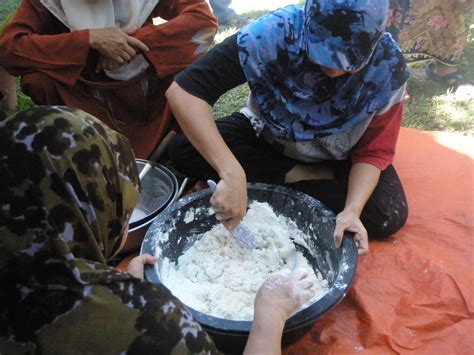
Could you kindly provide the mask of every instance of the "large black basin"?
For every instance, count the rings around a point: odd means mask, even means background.
[[[287,343],[296,339],[320,317],[333,307],[344,297],[351,285],[357,262],[357,249],[352,238],[346,236],[340,249],[335,248],[333,237],[335,222],[335,215],[317,200],[303,193],[283,187],[265,184],[248,184],[248,202],[255,200],[269,203],[277,213],[292,219],[303,232],[310,237],[305,241],[309,248],[296,244],[297,248],[303,251],[313,268],[318,270],[328,281],[330,288],[328,293],[309,307],[297,313],[286,321],[283,339]],[[214,215],[209,215],[211,190],[206,189],[179,200],[170,206],[157,217],[147,232],[140,252],[168,258],[173,262],[202,234],[218,223]],[[197,321],[203,326],[214,339],[220,350],[229,353],[240,352],[243,348],[251,327],[251,322],[228,320],[207,315],[188,307]],[[145,269],[145,276],[148,281],[160,284],[159,265]],[[186,212],[191,210],[194,214],[194,221],[184,223]]]

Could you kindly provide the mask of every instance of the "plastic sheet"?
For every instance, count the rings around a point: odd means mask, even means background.
[[[383,242],[370,242],[370,254],[360,258],[355,281],[346,298],[330,312],[317,322],[305,336],[285,350],[285,354],[360,354],[391,354],[395,353],[438,354],[474,354],[474,348],[474,198],[474,161],[474,139],[457,134],[438,132],[423,132],[410,129],[402,129],[398,142],[395,166],[405,187],[410,210],[409,218],[406,226],[394,236]]]
[[[311,330],[298,341],[285,349],[284,354],[409,354],[474,354],[474,139],[462,135],[443,132],[425,132],[403,128],[400,133],[394,164],[404,186],[410,209],[407,225],[395,235],[383,242],[370,241],[370,254],[360,258],[354,284],[344,300],[326,315],[315,323]],[[121,265],[123,269],[129,260],[125,260]]]

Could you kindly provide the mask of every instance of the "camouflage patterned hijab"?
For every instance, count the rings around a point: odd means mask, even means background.
[[[0,121],[0,353],[32,352],[55,353],[120,353],[124,351],[171,351],[176,348],[196,352],[213,349],[206,335],[179,302],[163,287],[156,287],[105,265],[119,251],[128,220],[138,199],[139,182],[134,157],[126,139],[84,112],[63,107],[37,107]]]
[[[2,190],[7,189],[2,195],[10,204],[0,212],[6,233],[15,235],[14,244],[8,246],[10,253],[21,250],[21,254],[32,255],[40,253],[51,254],[66,261],[76,256],[95,261],[105,263],[118,252],[129,217],[138,200],[139,183],[134,157],[125,138],[109,129],[85,113],[62,108],[41,107],[15,115],[1,123],[0,144],[1,150],[7,156],[2,159]]]

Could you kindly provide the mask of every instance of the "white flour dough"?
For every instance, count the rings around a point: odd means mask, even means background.
[[[160,269],[161,279],[174,295],[187,305],[201,312],[221,318],[237,320],[252,320],[255,295],[262,284],[270,275],[283,269],[294,270],[300,267],[308,271],[310,280],[314,283],[315,296],[308,304],[312,303],[326,294],[328,290],[327,282],[320,275],[316,275],[306,259],[301,252],[297,251],[290,237],[301,240],[302,231],[297,230],[295,223],[284,217],[276,215],[267,203],[253,202],[243,222],[256,236],[257,248],[252,250],[241,249],[229,233],[220,223],[207,232],[179,257],[177,266],[165,258]]]

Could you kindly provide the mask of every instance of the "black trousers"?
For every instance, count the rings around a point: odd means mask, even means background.
[[[351,165],[350,161],[328,161],[319,164],[331,167],[335,173],[335,179],[325,180],[309,180],[288,184],[284,184],[285,175],[297,164],[305,164],[286,157],[274,146],[257,137],[248,120],[241,113],[235,113],[230,116],[217,120],[217,126],[225,141],[244,169],[249,182],[260,182],[284,185],[306,193],[316,198],[337,214],[343,210],[345,203],[348,187],[348,177]],[[361,220],[368,232],[370,239],[382,239],[388,237],[397,231],[405,224],[408,214],[407,201],[399,177],[391,164],[387,169],[382,172],[378,183],[367,203],[361,215]],[[176,136],[169,146],[169,152],[170,158],[178,170],[185,174],[201,180],[211,179],[218,180],[219,178],[216,172],[194,148],[185,136],[181,134]]]

